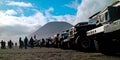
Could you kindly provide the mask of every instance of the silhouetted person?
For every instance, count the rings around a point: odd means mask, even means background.
[[[8,41],[8,47],[11,49],[13,45],[13,43],[10,39],[10,41]]]
[[[47,47],[51,47],[51,42],[52,44],[51,39],[50,37],[46,39],[46,45]]]
[[[3,49],[3,43],[4,43],[2,39],[1,44],[1,49]]]
[[[6,42],[2,40],[1,43],[1,49],[5,49],[6,47]]]
[[[34,46],[34,41],[32,37],[31,36],[29,43],[31,48],[35,47]]]
[[[19,48],[23,48],[24,44],[20,36],[19,41]]]
[[[27,49],[28,43],[28,39],[29,38],[25,37],[24,42],[25,49]]]
[[[46,47],[50,46],[49,45],[49,40],[48,42],[49,39],[47,37],[46,42]]]
[[[60,38],[58,33],[57,36],[55,38],[56,43],[56,47],[59,47],[60,43]]]
[[[15,46],[17,47],[17,42],[15,42]]]
[[[44,46],[45,42],[44,38],[42,38],[42,42],[41,45]]]

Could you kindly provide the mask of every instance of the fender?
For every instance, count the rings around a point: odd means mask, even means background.
[[[105,33],[108,33],[113,32],[119,30],[120,30],[120,19],[118,20],[117,20],[112,23],[105,26]]]
[[[87,31],[87,36],[95,35],[96,34],[104,32],[104,25],[99,27],[98,27],[94,29]]]

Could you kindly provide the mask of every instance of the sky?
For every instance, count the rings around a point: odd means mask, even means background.
[[[27,36],[35,31],[42,26],[48,23],[48,22],[57,21],[64,21],[69,23],[73,25],[77,24],[79,22],[88,21],[88,17],[89,17],[93,14],[101,10],[107,6],[107,5],[116,0],[0,0],[0,41],[2,40],[9,41],[7,40],[12,40],[16,42],[17,42],[19,37],[23,37],[23,40],[25,36]]]

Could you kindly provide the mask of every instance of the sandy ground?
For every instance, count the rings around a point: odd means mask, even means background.
[[[65,50],[57,48],[58,49],[54,48],[47,48],[41,47],[43,48],[36,47],[32,49],[33,48],[24,49],[20,49],[16,47],[17,48],[10,49],[6,48],[8,49],[0,49],[0,60],[120,60],[120,56],[106,56],[100,53],[86,53],[73,50]]]

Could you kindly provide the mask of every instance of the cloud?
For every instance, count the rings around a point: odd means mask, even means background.
[[[74,0],[76,1],[72,1],[71,3],[63,5],[70,8],[77,9],[79,5],[78,0]]]
[[[5,13],[8,15],[16,15],[17,13],[15,10],[11,9],[12,10],[7,10]]]
[[[1,17],[0,21],[1,25],[0,26],[7,25],[11,25],[20,24],[29,26],[30,24],[30,26],[33,25],[43,25],[48,22],[45,21],[45,17],[41,12],[37,12],[33,15],[29,16],[24,16],[16,17],[18,16],[13,16],[11,12],[11,16],[9,12],[9,15],[7,12],[11,10],[6,10],[8,11],[0,11],[0,17]],[[13,9],[13,11],[14,11],[14,10]]]
[[[32,7],[34,6],[30,3],[21,2],[9,1],[7,5],[13,6],[26,7]]]
[[[113,2],[113,0],[82,0],[82,2],[77,9],[78,10],[76,15],[76,19],[75,23],[79,22],[88,21],[88,18],[95,13],[101,10],[106,7],[109,3]]]
[[[12,26],[0,26],[0,32],[1,32],[0,36],[0,40],[6,40],[4,41],[13,40],[14,42],[18,42],[18,38],[21,37],[27,36],[29,33],[32,33],[28,30],[32,30],[28,27],[23,25],[16,25]]]
[[[54,8],[52,7],[48,8],[50,9],[45,10],[45,15],[46,19],[48,22],[55,21],[55,19],[51,16],[54,16],[50,13],[54,11]]]
[[[67,14],[65,15],[61,15],[55,16],[50,13],[54,11],[54,9],[55,8],[51,7],[45,11],[45,13],[46,21],[50,22],[55,21],[64,21],[74,25],[74,23],[73,22],[75,21],[75,17],[77,16]]]
[[[9,13],[10,14],[6,13],[11,10],[7,10],[5,11],[0,11],[0,18],[1,16],[0,21],[0,33],[1,31],[0,36],[0,40],[4,39],[7,40],[11,39],[15,41],[17,39],[19,38],[17,37],[22,37],[27,36],[35,31],[41,26],[47,23],[46,18],[41,12],[37,11],[36,12],[34,15],[28,16],[18,16],[20,17],[12,15],[12,12],[11,14]],[[12,11],[14,11],[13,9]]]
[[[21,17],[22,21],[23,19],[25,24],[26,23],[33,25],[41,25],[42,26],[47,23],[46,18],[41,12],[37,11],[34,15],[26,17],[24,16]]]
[[[0,11],[0,18],[1,16],[0,23],[0,32],[1,32],[0,36],[0,40],[5,39],[3,40],[7,40],[11,39],[15,41],[16,40],[20,37],[23,37],[24,39],[24,36],[27,36],[37,30],[39,27],[44,25],[48,22],[57,21],[65,21],[71,23],[73,22],[71,21],[74,21],[75,16],[69,15],[63,15],[55,16],[50,13],[55,10],[54,9],[54,8],[51,7],[45,11],[45,15],[39,11],[37,10],[34,11],[37,12],[33,15],[29,16],[20,15],[22,16],[17,16],[13,15],[18,13],[15,13],[15,10],[10,10],[12,9],[4,11]],[[49,18],[49,21],[48,20]]]
[[[62,15],[60,16],[52,16],[52,19],[56,20],[54,21],[64,21],[69,23],[73,25],[75,24],[73,22],[75,21],[75,17],[77,16],[71,15]],[[51,20],[51,21],[52,21],[53,20]]]

